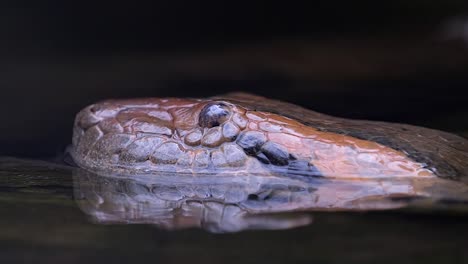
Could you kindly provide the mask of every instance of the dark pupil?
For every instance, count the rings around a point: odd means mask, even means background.
[[[211,105],[206,105],[200,113],[199,120],[199,125],[203,127],[207,127],[209,128],[217,126],[224,122],[229,114],[229,111],[227,110],[227,106],[222,104],[215,104]]]

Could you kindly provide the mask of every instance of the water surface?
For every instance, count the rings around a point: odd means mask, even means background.
[[[190,209],[188,218],[180,217],[181,225],[175,225],[172,217],[163,211],[159,211],[163,223],[153,223],[148,219],[133,222],[129,219],[112,219],[106,222],[87,212],[85,195],[77,189],[77,179],[70,167],[35,161],[1,158],[0,170],[0,251],[2,263],[100,263],[104,262],[131,263],[143,262],[164,263],[329,263],[337,262],[362,263],[468,263],[468,253],[465,248],[468,241],[468,216],[463,204],[450,209],[426,210],[397,210],[374,212],[309,212],[263,215],[240,224],[231,216],[227,226],[203,222],[213,218],[194,217],[207,210]],[[111,211],[116,211],[115,205],[110,204]],[[101,214],[101,219],[107,219]]]

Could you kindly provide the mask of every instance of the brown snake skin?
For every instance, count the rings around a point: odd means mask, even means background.
[[[233,93],[205,99],[153,98],[102,101],[85,108],[76,116],[71,155],[79,166],[91,171],[121,174],[153,174],[160,172],[227,174],[235,175],[284,173],[319,177],[356,179],[390,177],[435,177],[468,182],[468,141],[462,137],[445,132],[410,125],[338,118],[322,114],[288,103],[244,93]]]

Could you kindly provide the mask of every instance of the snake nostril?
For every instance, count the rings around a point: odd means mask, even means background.
[[[231,113],[230,114],[229,108],[226,104],[220,103],[212,103],[214,104],[209,104],[204,107],[201,111],[199,115],[199,126],[209,128],[213,127],[218,126],[222,124],[226,121],[227,121]]]
[[[94,105],[92,106],[91,106],[89,110],[90,110],[90,112],[94,114],[100,110],[100,107],[98,105]]]

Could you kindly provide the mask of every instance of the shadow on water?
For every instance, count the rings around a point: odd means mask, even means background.
[[[468,207],[466,203],[452,200],[437,204],[427,201],[406,209],[378,211],[343,212],[305,211],[308,199],[300,198],[314,193],[316,188],[305,188],[311,183],[292,179],[283,179],[283,182],[252,178],[248,182],[232,181],[229,190],[219,190],[216,181],[196,182],[181,178],[176,181],[165,181],[164,177],[150,180],[142,178],[127,179],[94,175],[71,167],[37,161],[2,158],[0,164],[0,252],[3,263],[20,262],[61,263],[94,263],[113,261],[120,263],[144,261],[175,263],[191,262],[220,263],[257,263],[261,262],[278,263],[325,263],[342,261],[345,257],[348,263],[446,263],[467,263],[468,255],[465,249],[468,235]],[[399,205],[414,201],[402,197],[391,200]]]

